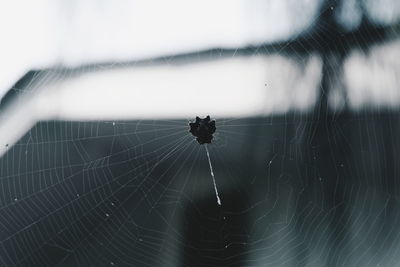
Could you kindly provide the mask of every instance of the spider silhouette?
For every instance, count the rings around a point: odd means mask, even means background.
[[[197,116],[196,117],[195,122],[190,122],[189,124],[190,128],[189,132],[191,132],[193,136],[195,136],[198,143],[201,144],[210,143],[213,138],[213,133],[216,131],[215,120],[211,120],[209,115],[206,118],[202,119]]]

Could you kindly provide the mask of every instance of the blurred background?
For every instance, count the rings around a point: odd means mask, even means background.
[[[0,16],[0,266],[400,266],[400,109],[400,2],[396,0],[258,0],[182,1],[124,0],[120,1],[84,0],[77,1],[51,0],[25,1],[3,1]],[[222,205],[217,204],[205,147],[197,143],[188,131],[188,122],[208,115],[216,120],[216,134],[208,148]]]

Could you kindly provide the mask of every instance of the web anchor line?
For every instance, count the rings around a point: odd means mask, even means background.
[[[207,145],[206,143],[205,148],[207,153],[208,161],[210,169],[210,171],[212,178],[215,192],[218,205],[222,206],[221,205],[221,202],[218,192],[217,188],[214,174],[211,161]]]

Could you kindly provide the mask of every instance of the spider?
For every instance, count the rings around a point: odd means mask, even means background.
[[[189,124],[190,128],[189,132],[191,132],[193,136],[197,137],[196,139],[199,144],[203,144],[210,143],[213,138],[213,133],[216,131],[215,120],[211,120],[209,115],[206,118],[202,119],[197,116],[195,122],[190,122]]]

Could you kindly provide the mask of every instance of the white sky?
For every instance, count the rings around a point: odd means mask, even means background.
[[[129,61],[191,52],[213,48],[234,48],[287,39],[302,32],[312,25],[312,20],[319,12],[320,0],[298,0],[294,1],[270,0],[205,0],[199,1],[177,0],[162,1],[150,0],[128,0],[110,1],[88,0],[37,0],[33,1],[9,0],[2,2],[0,10],[0,31],[2,43],[0,47],[0,98],[27,70],[48,68],[61,65],[68,66],[75,66],[91,63]]]

